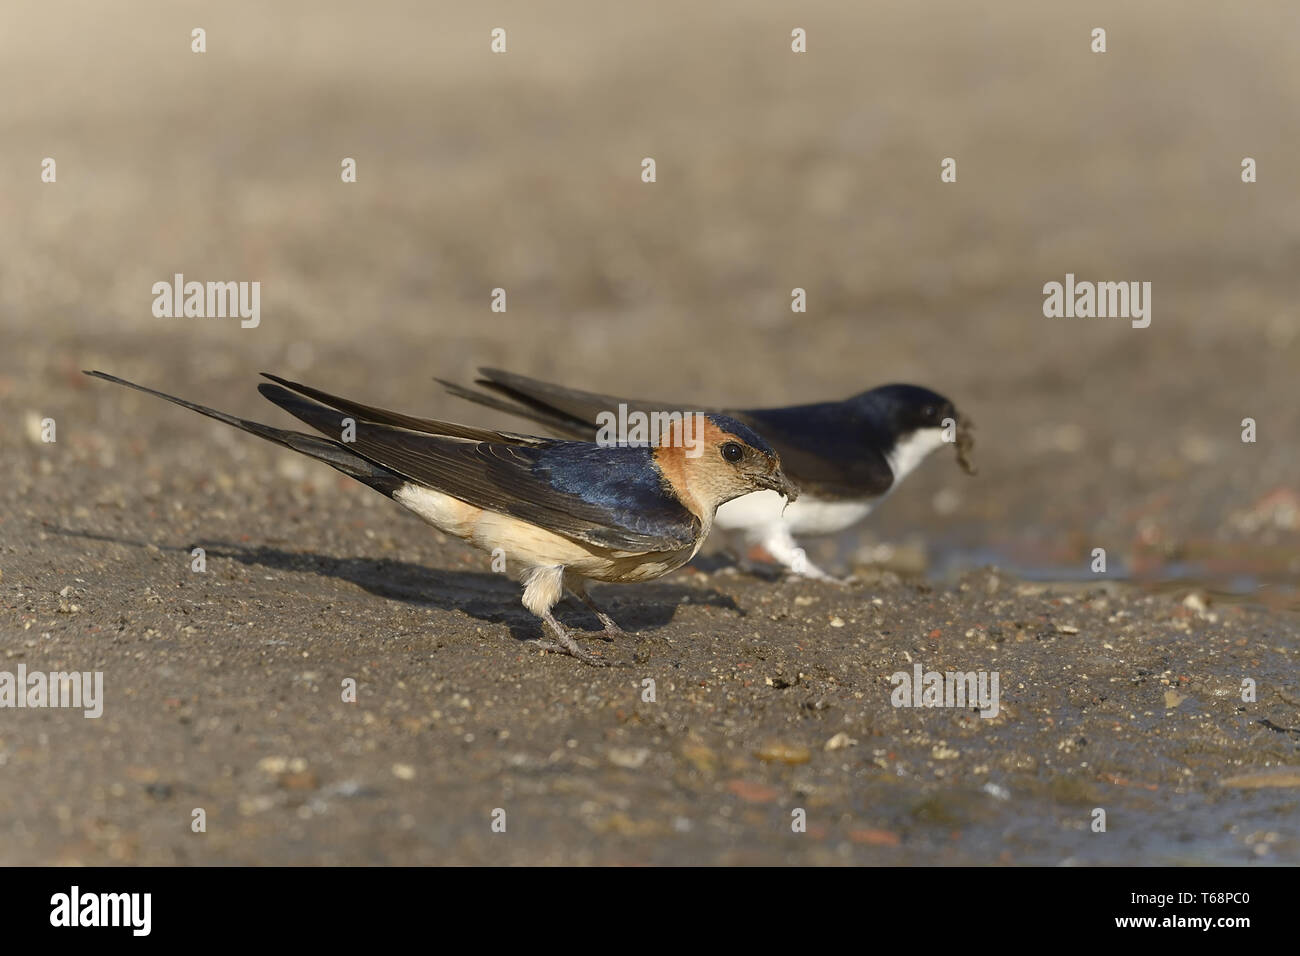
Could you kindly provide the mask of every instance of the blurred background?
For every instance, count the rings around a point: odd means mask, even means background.
[[[12,0],[0,7],[0,328],[0,445],[23,447],[42,416],[59,420],[59,438],[115,467],[124,454],[108,418],[141,409],[153,437],[209,426],[90,382],[78,370],[97,367],[245,415],[282,422],[252,388],[266,368],[377,404],[449,419],[519,425],[441,394],[432,377],[468,379],[481,364],[631,396],[743,406],[839,398],[890,380],[921,383],[947,394],[978,423],[975,480],[938,455],[850,540],[822,544],[817,560],[887,559],[941,577],[971,564],[995,563],[1035,577],[1086,577],[1091,549],[1106,547],[1112,575],[1189,582],[1275,604],[1292,604],[1300,559],[1299,403],[1300,52],[1294,3],[877,4],[742,2],[693,3],[135,2],[129,5]],[[1044,319],[1042,286],[1069,273],[1088,280],[1152,282],[1152,325],[1139,331],[1121,319]],[[242,330],[235,319],[155,319],[151,285],[180,271],[187,279],[261,282],[261,326]],[[314,482],[334,477],[212,425],[212,441],[249,480],[272,468]],[[10,488],[31,490],[39,477],[14,457]],[[130,483],[133,476],[112,466],[86,483]],[[490,53],[491,28],[506,28],[508,53]],[[807,289],[808,313],[790,312],[791,288]],[[1092,28],[1106,28],[1108,53],[1090,52]],[[792,28],[807,30],[807,54],[790,52]],[[40,182],[42,158],[57,160],[57,184]],[[356,158],[358,182],[340,182],[342,158]],[[940,183],[942,158],[957,159],[957,182]],[[1258,161],[1258,183],[1240,181],[1245,156]],[[508,312],[489,311],[494,287],[507,290]],[[1244,417],[1257,420],[1258,443],[1240,441]],[[645,156],[657,160],[657,183],[640,182]],[[191,53],[192,28],[206,29],[206,53]]]

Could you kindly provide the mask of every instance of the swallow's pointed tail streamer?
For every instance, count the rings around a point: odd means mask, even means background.
[[[389,496],[404,484],[404,480],[399,476],[350,451],[340,443],[308,434],[278,428],[247,420],[140,385],[103,372],[86,370],[85,374],[146,393],[173,403],[321,461]]]

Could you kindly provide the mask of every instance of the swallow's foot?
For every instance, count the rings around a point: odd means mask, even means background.
[[[544,650],[568,654],[588,664],[595,666],[609,666],[610,662],[587,651],[579,645],[572,635],[548,610],[542,617],[557,638],[553,641],[540,638],[535,641],[538,647]]]
[[[773,582],[781,577],[782,573],[791,570],[769,560],[754,560],[747,556],[734,554],[735,566],[741,573]]]
[[[787,577],[821,581],[843,587],[848,587],[856,584],[860,581],[856,576],[852,575],[841,577],[829,574],[814,566],[807,566],[801,570],[787,569]]]
[[[612,642],[619,638],[626,636],[626,632],[621,629],[614,621],[602,612],[597,612],[598,617],[601,619],[604,629],[600,636],[603,641]]]
[[[586,591],[580,578],[566,578],[566,584],[574,595],[589,609],[596,615],[603,625],[603,633],[599,635],[602,640],[613,642],[618,638],[625,636],[625,633],[613,619],[594,603]]]
[[[612,642],[627,635],[612,618],[588,602],[588,605],[600,620],[603,626],[603,630],[600,634],[592,635],[606,642]]]
[[[541,650],[570,655],[587,664],[601,667],[610,666],[610,662],[582,649],[575,641],[572,645],[540,638],[531,642]]]
[[[852,583],[853,578],[840,579],[824,571],[807,558],[806,552],[796,544],[787,527],[783,525],[775,525],[762,530],[761,536],[748,538],[749,548],[740,558],[740,567],[754,574],[753,561],[769,561],[779,565],[778,577],[783,574],[843,585]]]

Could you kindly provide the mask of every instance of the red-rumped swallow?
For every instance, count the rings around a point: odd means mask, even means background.
[[[968,456],[973,444],[970,419],[962,419],[949,399],[921,386],[894,384],[875,388],[842,401],[776,408],[732,409],[718,412],[752,427],[776,449],[786,473],[801,491],[800,501],[787,506],[773,493],[754,494],[721,506],[713,523],[719,528],[742,532],[746,546],[760,545],[778,562],[794,572],[817,579],[835,580],[809,561],[793,539],[795,534],[831,534],[858,523],[930,454],[949,441],[956,445],[959,463],[970,474],[975,473]],[[589,438],[625,409],[645,416],[690,407],[674,403],[634,400],[576,390],[495,369],[481,368],[476,383],[481,391],[437,380],[453,394],[486,406],[531,419],[566,437]]]
[[[745,424],[721,415],[700,415],[694,437],[684,420],[655,446],[603,445],[500,432],[410,416],[354,402],[265,373],[274,384],[261,383],[257,389],[265,397],[327,437],[281,429],[243,419],[94,370],[89,375],[146,392],[321,461],[394,499],[443,532],[505,557],[506,570],[524,584],[523,605],[548,625],[557,640],[537,642],[545,649],[563,651],[591,664],[607,663],[583,649],[550,611],[567,588],[598,615],[610,640],[620,632],[614,621],[590,601],[584,581],[625,582],[655,579],[685,564],[695,555],[711,527],[719,504],[761,489],[793,500],[797,495],[772,447]]]

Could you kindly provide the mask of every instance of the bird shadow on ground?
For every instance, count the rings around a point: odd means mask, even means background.
[[[377,596],[419,606],[458,610],[481,621],[506,624],[514,638],[524,641],[541,637],[544,624],[520,604],[521,586],[503,574],[427,567],[413,562],[383,558],[356,557],[340,558],[308,551],[289,551],[269,546],[249,547],[226,541],[209,541],[187,545],[159,545],[137,540],[45,524],[46,529],[55,534],[146,549],[151,547],[189,557],[194,547],[203,547],[207,561],[230,560],[248,566],[311,574],[345,580]],[[596,585],[592,598],[624,628],[631,631],[660,628],[671,622],[679,606],[685,603],[701,604],[745,614],[731,596],[712,588],[702,589],[667,583],[641,583],[617,586],[628,594],[612,599],[611,589]],[[575,630],[600,632],[601,628],[594,615],[568,594],[555,611],[558,619]]]

